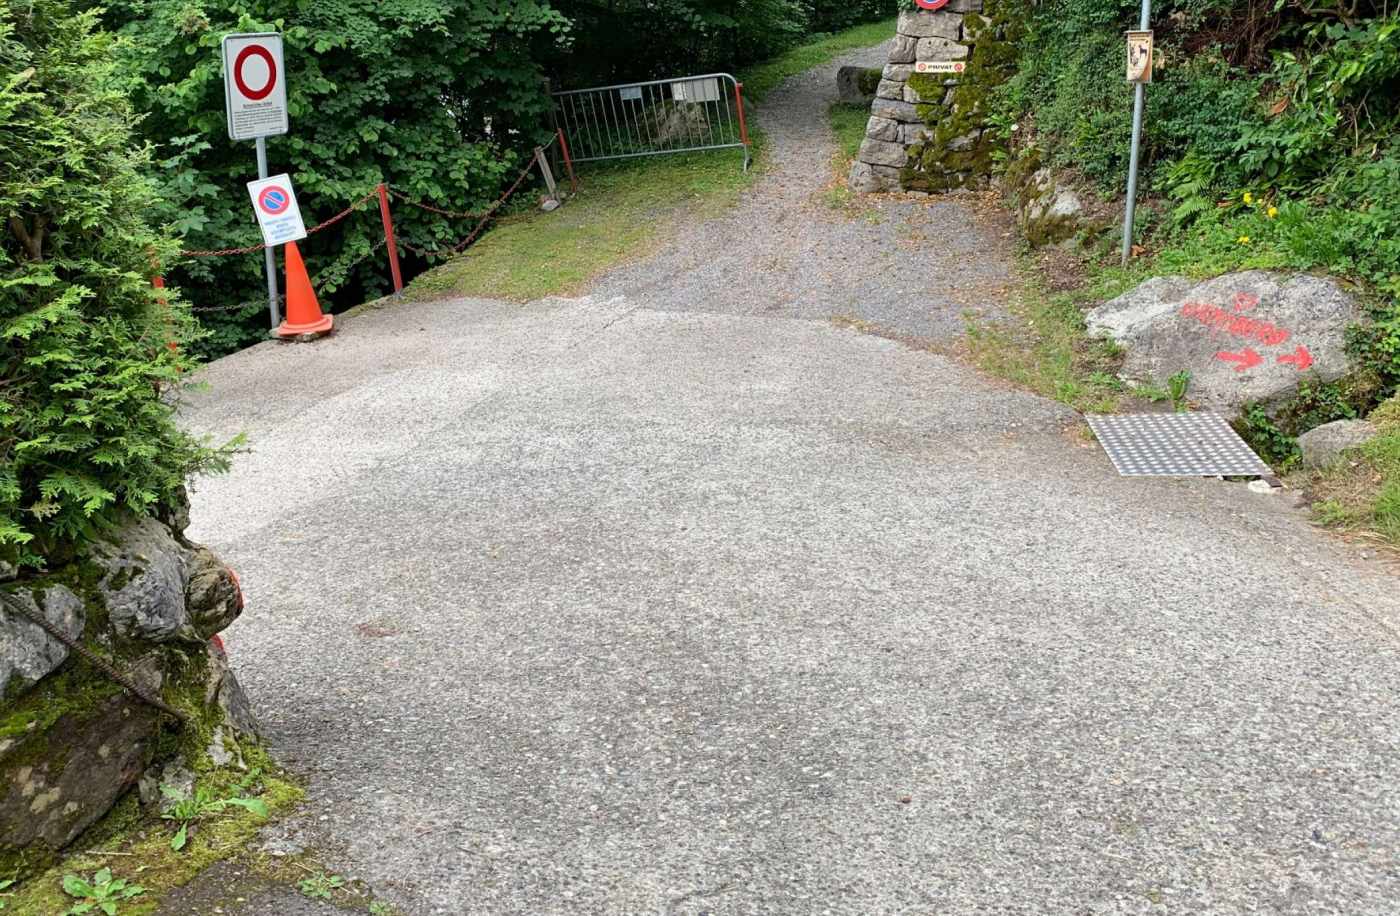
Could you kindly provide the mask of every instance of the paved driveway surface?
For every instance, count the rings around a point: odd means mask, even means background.
[[[1118,479],[1100,452],[1064,431],[1073,418],[1056,405],[994,385],[949,359],[822,321],[820,303],[766,314],[740,298],[703,297],[689,272],[674,272],[675,309],[660,269],[644,285],[639,264],[601,281],[594,299],[513,305],[476,300],[396,305],[358,315],[315,346],[264,345],[215,363],[187,417],[199,430],[249,432],[255,451],[196,493],[193,531],[240,570],[250,609],[228,635],[231,655],[283,759],[311,779],[305,827],[323,858],[411,914],[842,914],[1393,913],[1400,909],[1400,665],[1395,578],[1309,527],[1285,498],[1251,493],[1241,484]],[[957,332],[948,315],[870,316],[940,341]],[[807,81],[775,97],[769,108],[823,101]],[[273,916],[281,904],[262,896],[244,911]],[[801,195],[767,177],[753,193]],[[904,203],[901,220],[936,211]]]

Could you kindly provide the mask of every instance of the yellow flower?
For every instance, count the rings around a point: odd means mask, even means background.
[[[1251,205],[1254,201],[1253,195],[1249,192],[1245,192],[1243,195],[1243,202],[1247,205]]]
[[[1242,245],[1248,245],[1251,241],[1250,237],[1246,235],[1243,235],[1238,238],[1238,243]]]
[[[1278,214],[1278,208],[1272,205],[1267,208],[1266,214],[1269,219],[1275,218]]]

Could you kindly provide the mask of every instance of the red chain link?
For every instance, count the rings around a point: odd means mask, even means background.
[[[270,247],[264,243],[245,247],[208,250],[181,250],[180,255],[184,257],[210,257],[245,254],[263,250]],[[307,236],[315,234],[344,219],[363,205],[377,196],[377,191],[373,191],[354,202],[344,210],[338,213],[307,230]]]
[[[400,239],[401,246],[422,257],[454,255],[459,253],[472,243],[481,232],[492,216],[516,191],[535,165],[533,159],[520,173],[512,184],[481,216],[481,220],[468,236],[460,242],[448,248],[424,249]]]

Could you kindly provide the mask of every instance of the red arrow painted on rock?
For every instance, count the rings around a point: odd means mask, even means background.
[[[1296,365],[1298,371],[1306,371],[1313,363],[1313,359],[1306,347],[1300,345],[1296,349],[1293,354],[1281,355],[1277,358],[1277,362],[1282,364],[1287,363],[1291,363]]]
[[[1260,364],[1264,359],[1252,348],[1246,347],[1239,353],[1224,351],[1216,352],[1215,358],[1226,361],[1236,362],[1235,371],[1244,371]]]

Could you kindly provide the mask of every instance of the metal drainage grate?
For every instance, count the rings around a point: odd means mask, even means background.
[[[1088,415],[1086,419],[1120,476],[1270,476],[1272,472],[1220,415],[1211,413],[1152,413],[1123,415]]]

